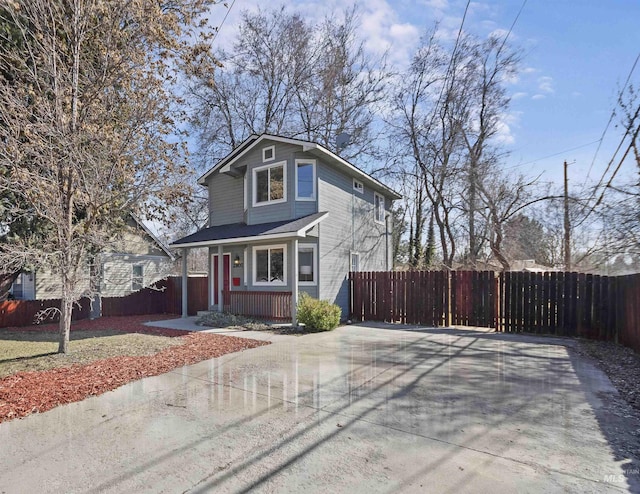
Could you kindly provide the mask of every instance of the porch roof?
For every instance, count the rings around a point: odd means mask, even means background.
[[[296,219],[249,225],[242,223],[229,224],[209,227],[175,241],[169,246],[174,248],[197,247],[202,247],[226,244],[234,244],[276,239],[281,239],[307,236],[306,232],[326,217],[329,212],[320,212]]]

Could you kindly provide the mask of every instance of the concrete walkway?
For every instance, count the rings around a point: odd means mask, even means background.
[[[480,331],[391,329],[353,325],[327,333],[282,337],[266,346],[204,362],[130,384],[107,394],[0,425],[0,492],[165,492],[169,493],[238,492],[314,493],[443,492],[640,492],[640,475],[623,450],[611,423],[607,403],[617,397],[606,376],[566,347],[567,340],[523,338]],[[173,327],[187,324],[177,319]],[[634,425],[617,423],[614,428]]]
[[[194,331],[218,334],[247,338],[263,341],[268,341],[272,342],[289,339],[290,336],[276,334],[266,331],[241,330],[233,328],[221,328],[202,326],[195,323],[199,319],[196,315],[191,317],[171,319],[170,320],[156,321],[145,323],[148,326],[175,329],[189,331]]]

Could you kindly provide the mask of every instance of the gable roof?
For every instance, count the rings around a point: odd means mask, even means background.
[[[185,247],[199,247],[233,243],[242,243],[255,241],[290,238],[295,237],[306,237],[306,232],[326,217],[329,212],[320,212],[296,219],[249,225],[245,223],[238,223],[215,226],[202,229],[195,233],[175,241],[170,246],[174,248]]]
[[[152,240],[161,250],[169,256],[172,261],[176,259],[174,254],[165,243],[158,238],[142,221],[142,220],[132,213],[130,215],[134,221]]]
[[[325,158],[341,167],[357,178],[366,181],[369,185],[382,191],[393,200],[403,197],[390,188],[357,167],[337,155],[322,145],[313,142],[263,133],[260,135],[252,135],[198,179],[198,184],[202,185],[206,185],[206,181],[214,172],[218,170],[222,173],[230,171],[232,166],[240,159],[260,143],[266,140],[302,146],[304,152],[310,152]]]

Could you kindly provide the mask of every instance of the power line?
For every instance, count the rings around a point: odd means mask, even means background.
[[[586,201],[586,205],[596,197],[598,190],[604,182],[605,178],[624,143],[627,138],[631,133],[631,127],[640,112],[640,106],[631,121],[631,123],[626,129],[615,151],[601,177],[588,200]],[[594,212],[596,207],[601,203],[607,190],[620,169],[630,150],[634,140],[638,134],[639,127],[632,138],[631,142],[603,190],[598,199],[589,209],[586,215],[576,226],[579,226],[587,220],[590,215]],[[625,90],[640,59],[640,51],[631,68],[624,85],[618,94],[618,102],[620,102]],[[615,107],[605,130],[606,131],[610,122],[615,114]],[[601,138],[601,141],[604,137],[604,132]],[[595,154],[594,159],[595,162]]]
[[[592,145],[600,141],[596,140],[591,142],[584,144],[568,149],[549,155],[532,160],[522,163],[505,168],[507,169],[511,169],[520,167],[540,161],[550,158],[576,150]]]
[[[501,52],[518,20],[528,0],[524,0],[519,10],[506,35],[500,48],[499,52]]]
[[[596,150],[585,179],[585,184],[589,177],[597,157],[599,151],[607,131],[616,113],[616,108],[614,107],[604,130],[600,138],[600,142]],[[630,71],[622,88],[618,94],[618,102],[623,94],[630,80],[640,58],[640,53],[639,53],[635,60]],[[600,185],[604,177],[609,168],[608,167],[600,181]],[[612,159],[612,162],[615,158],[615,153]],[[621,144],[616,151],[616,155],[619,149]]]
[[[236,0],[233,0],[230,6],[228,6],[227,3],[222,4],[226,7],[227,7],[227,11],[220,24],[216,29],[216,31],[211,41],[212,44],[215,40],[226,20],[235,3]]]

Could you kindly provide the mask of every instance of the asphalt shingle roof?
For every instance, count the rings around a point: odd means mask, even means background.
[[[230,240],[236,238],[241,238],[256,237],[255,240],[262,236],[278,234],[294,234],[320,219],[328,213],[320,212],[293,220],[288,220],[250,225],[243,223],[238,223],[209,227],[175,241],[170,245],[175,246],[186,244],[210,242],[222,240]]]

